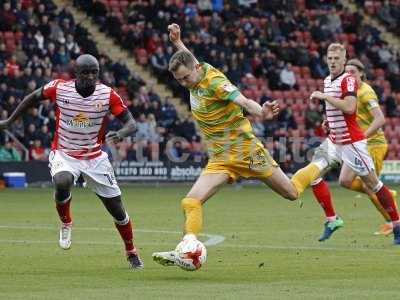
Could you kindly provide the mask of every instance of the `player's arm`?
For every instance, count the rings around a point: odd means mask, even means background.
[[[106,136],[106,141],[116,143],[122,141],[122,139],[132,134],[136,131],[136,122],[133,117],[131,113],[128,109],[126,109],[116,116],[117,119],[120,120],[123,125],[123,126],[120,130],[116,131],[109,131]]]
[[[343,99],[336,98],[318,91],[313,92],[310,97],[312,99],[317,99],[324,100],[328,102],[333,106],[338,109],[347,114],[351,114],[355,113],[357,106],[357,90],[358,88],[356,80],[353,76],[347,76],[342,80],[341,84],[341,88]]]
[[[0,121],[0,129],[5,129],[13,123],[22,113],[26,111],[26,109],[38,103],[43,100],[44,100],[44,98],[42,94],[42,88],[39,88],[28,95],[21,101],[17,107],[12,113],[8,119]]]
[[[370,100],[369,102],[370,112],[373,117],[373,121],[364,133],[366,137],[367,138],[368,138],[374,134],[381,128],[382,128],[386,121],[383,113],[377,101],[378,100]]]
[[[262,119],[266,119],[269,120],[274,118],[279,112],[279,107],[277,102],[275,101],[271,102],[267,102],[262,106],[255,101],[247,98],[240,93],[239,94],[233,101],[233,102],[237,104],[243,108],[249,113],[254,116],[261,117]]]
[[[352,114],[356,111],[357,103],[357,99],[356,97],[352,95],[346,96],[342,99],[336,98],[317,91],[317,92],[312,93],[311,98],[314,98],[324,100],[328,102],[335,107],[343,112],[347,114]]]
[[[199,62],[196,58],[184,44],[181,39],[181,33],[179,24],[173,23],[168,26],[169,36],[170,41],[171,41],[178,50],[181,50],[189,52],[194,57],[196,65],[197,64],[199,64]]]

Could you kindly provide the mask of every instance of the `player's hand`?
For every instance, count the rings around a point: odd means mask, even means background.
[[[168,26],[169,36],[170,41],[174,44],[176,44],[180,42],[181,40],[181,34],[180,27],[178,24],[174,23]]]
[[[323,129],[325,132],[325,133],[329,133],[330,130],[328,121],[325,119],[324,119],[321,125]]]
[[[117,143],[122,141],[123,139],[119,134],[117,131],[111,131],[106,134],[106,139],[107,143]]]
[[[0,130],[4,130],[5,129],[9,126],[9,122],[7,118],[6,120],[0,120]]]
[[[268,101],[263,104],[262,109],[264,117],[264,119],[269,120],[270,120],[277,116],[278,115],[280,110],[279,105],[277,101]]]
[[[310,98],[311,100],[316,99],[320,100],[324,100],[326,96],[325,94],[319,91],[315,91],[311,94]]]

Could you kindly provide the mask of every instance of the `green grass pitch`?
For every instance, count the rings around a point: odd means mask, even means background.
[[[262,186],[226,187],[206,204],[204,212],[204,241],[217,235],[226,238],[222,243],[208,247],[208,261],[198,272],[186,272],[174,267],[162,267],[151,260],[151,252],[171,250],[180,239],[183,217],[180,208],[180,200],[188,190],[189,186],[175,186],[149,187],[123,187],[123,198],[130,215],[134,220],[136,232],[136,241],[146,268],[137,272],[129,271],[124,257],[122,244],[110,217],[94,194],[88,189],[74,189],[72,210],[74,225],[72,249],[66,251],[58,248],[58,221],[50,189],[0,190],[0,299],[212,299],[400,299],[400,246],[392,246],[392,237],[372,236],[381,223],[381,218],[367,199],[337,187],[332,189],[337,210],[345,221],[345,227],[336,232],[331,240],[321,243],[317,240],[322,231],[324,219],[320,208],[308,190],[302,199],[304,205],[281,198]]]

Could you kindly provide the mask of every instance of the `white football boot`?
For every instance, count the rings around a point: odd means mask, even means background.
[[[62,249],[66,250],[70,249],[71,245],[72,226],[72,224],[67,224],[63,223],[60,228],[59,235],[59,245]]]
[[[168,251],[166,252],[156,252],[152,254],[152,257],[154,261],[164,266],[174,266],[175,264],[176,256],[176,252],[174,251]]]

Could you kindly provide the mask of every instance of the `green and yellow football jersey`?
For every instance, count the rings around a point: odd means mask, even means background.
[[[364,82],[363,81],[357,93],[357,121],[364,133],[370,125],[374,119],[373,115],[371,114],[371,110],[376,107],[379,107],[378,99],[376,94],[370,85]],[[386,144],[387,142],[385,138],[383,130],[379,129],[375,134],[367,139],[368,145],[379,144]]]
[[[228,80],[224,74],[212,66],[206,63],[202,63],[201,67],[204,73],[203,77],[195,87],[189,89],[190,93],[190,102],[192,114],[197,122],[206,142],[209,154],[214,155],[219,154],[225,151],[235,151],[236,146],[241,143],[245,143],[255,139],[250,122],[243,114],[243,109],[232,101],[240,94],[238,89]]]

